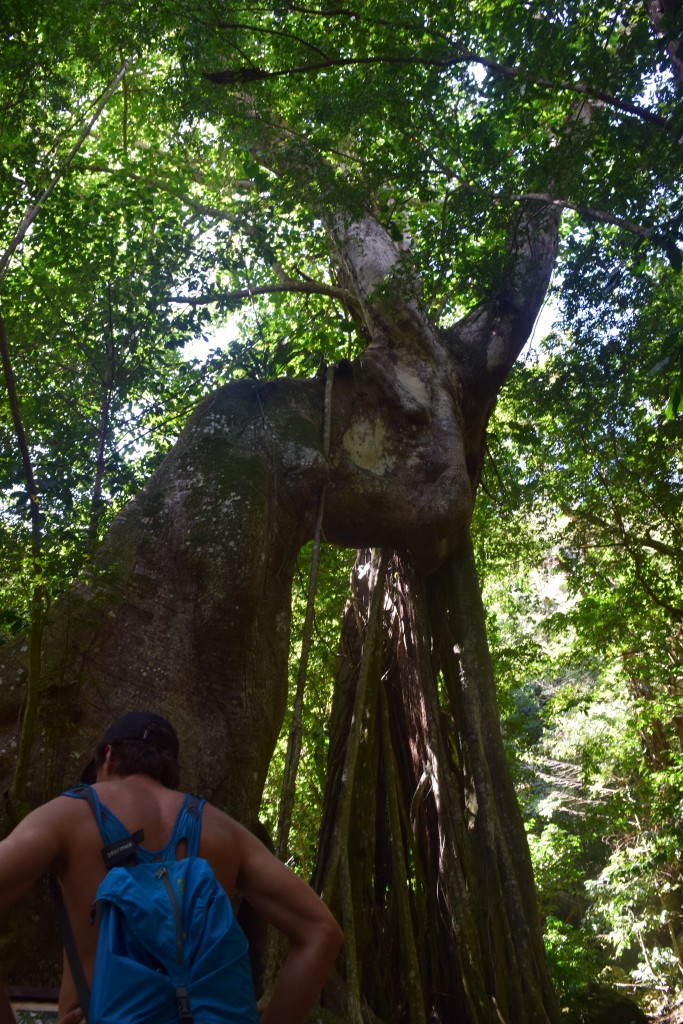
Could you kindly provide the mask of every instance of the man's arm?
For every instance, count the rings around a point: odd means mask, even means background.
[[[300,1024],[306,1013],[315,1002],[328,978],[335,960],[343,943],[343,934],[333,916],[315,892],[276,858],[250,833],[237,825],[241,856],[241,864],[237,879],[237,887],[260,915],[289,938],[291,945],[289,954],[279,975],[271,998],[261,1020],[261,1024]]]
[[[58,798],[33,811],[22,820],[7,838],[0,842],[0,911],[6,910],[18,902],[36,881],[41,878],[49,866],[60,856],[62,849],[64,798]]]
[[[4,911],[18,902],[36,880],[42,876],[49,866],[59,855],[61,848],[61,833],[58,827],[58,820],[53,802],[30,813],[0,845],[0,910]],[[0,1024],[15,1024],[15,1016],[3,985],[0,980]]]

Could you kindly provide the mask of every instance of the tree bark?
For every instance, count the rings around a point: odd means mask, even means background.
[[[342,652],[331,722],[330,755],[316,885],[329,892],[326,868],[332,862],[341,831],[350,856],[351,898],[332,892],[331,901],[341,919],[370,922],[354,941],[364,1000],[382,1020],[418,1023],[426,1018],[465,1024],[547,1024],[560,1018],[547,973],[528,848],[503,747],[481,601],[471,547],[467,538],[439,572],[425,579],[404,556],[395,555],[385,580],[383,634],[375,643],[364,631],[372,620],[366,557],[359,558],[344,626]],[[342,819],[348,739],[361,715],[364,729],[351,815]],[[375,687],[359,707],[360,666],[368,643],[378,658]],[[329,993],[332,1007],[338,1009],[336,993]]]
[[[556,1020],[558,1011],[544,966],[544,953],[530,858],[524,828],[502,740],[494,679],[486,635],[485,617],[470,538],[427,583],[427,598],[438,663],[444,678],[450,714],[458,735],[455,743],[461,757],[461,799],[466,798],[471,811],[467,834],[478,869],[468,875],[469,890],[487,910],[485,924],[480,913],[477,917],[483,949],[489,951],[498,1005],[502,1007],[505,1021],[533,1021]]]
[[[645,0],[645,7],[652,27],[656,36],[664,45],[673,70],[679,79],[683,82],[683,50],[681,38],[680,6],[673,0]]]
[[[412,548],[417,563],[433,567],[457,540],[471,513],[472,493],[462,467],[461,448],[443,449],[444,438],[453,432],[457,411],[449,396],[444,401],[447,413],[441,420],[429,412],[427,395],[420,392],[418,416],[414,391],[424,387],[417,375],[406,388],[390,356],[380,352],[337,367],[332,393],[330,459],[323,452],[324,380],[285,380],[258,386],[241,382],[224,387],[200,404],[171,454],[113,524],[89,572],[53,605],[45,624],[42,714],[47,729],[47,778],[35,759],[32,798],[35,803],[74,780],[105,720],[131,706],[154,705],[179,722],[187,783],[253,824],[269,759],[281,724],[286,699],[291,580],[299,547],[312,537],[320,489],[327,485],[322,534],[330,541],[354,546],[366,535],[380,546]],[[0,651],[0,716],[5,729],[5,753],[12,760],[12,734],[26,676],[20,641]]]
[[[535,319],[554,263],[558,216],[557,209],[534,201],[522,207],[511,228],[505,275],[498,290],[451,331],[441,335],[422,310],[411,265],[373,215],[329,217],[341,273],[356,295],[370,341],[360,359],[335,366],[327,448],[324,435],[325,381],[236,382],[216,391],[197,408],[170,455],[110,528],[90,570],[50,609],[43,635],[42,730],[34,748],[30,796],[37,803],[75,781],[106,721],[132,707],[153,706],[178,724],[185,784],[254,826],[264,779],[285,711],[292,574],[300,546],[312,537],[322,488],[325,492],[322,532],[329,543],[398,551],[370,667],[376,674],[365,701],[362,739],[356,759],[349,826],[354,833],[331,899],[345,898],[355,949],[346,980],[358,975],[356,1009],[386,1022],[419,1021],[433,1010],[448,1022],[540,1022],[555,1020],[535,911],[529,859],[502,748],[481,612],[467,539],[487,423],[495,398]],[[364,638],[363,583],[347,614],[346,649],[335,695],[329,789],[320,845],[320,875],[332,854],[343,774],[336,767],[335,748],[347,738]],[[14,727],[27,673],[20,641],[0,649],[0,771],[6,774],[14,759]],[[405,888],[404,866],[410,898],[395,900],[395,887]],[[399,812],[386,817],[395,790]],[[348,1010],[341,994],[330,1009]],[[395,967],[406,971],[407,990]]]

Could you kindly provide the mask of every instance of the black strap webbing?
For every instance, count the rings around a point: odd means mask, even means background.
[[[90,992],[76,948],[70,923],[63,898],[62,890],[53,867],[48,874],[48,882],[55,904],[62,940],[69,964],[83,1014],[87,1019],[89,1006]]]

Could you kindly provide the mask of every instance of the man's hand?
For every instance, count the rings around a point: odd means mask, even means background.
[[[71,1010],[58,1020],[58,1024],[84,1024],[85,1018],[81,1007],[76,1007],[75,1009]]]

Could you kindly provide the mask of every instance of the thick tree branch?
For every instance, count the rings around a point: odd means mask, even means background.
[[[507,258],[500,286],[489,299],[482,303],[444,334],[445,341],[458,360],[461,377],[480,392],[496,394],[528,338],[545,297],[556,258],[560,209],[558,205],[545,199],[530,198],[522,203],[511,225],[507,245]]]
[[[231,85],[248,84],[271,78],[317,73],[328,69],[355,66],[382,65],[407,65],[416,64],[447,69],[462,64],[477,64],[498,75],[517,79],[524,84],[555,92],[573,92],[659,127],[668,127],[667,119],[646,109],[634,102],[618,98],[602,90],[584,83],[565,80],[557,82],[547,78],[530,74],[520,67],[506,65],[471,51],[464,51],[441,59],[420,57],[415,55],[395,55],[389,54],[360,58],[329,58],[319,63],[270,71],[255,67],[229,69],[219,72],[206,72],[205,77],[213,83]]]
[[[657,235],[654,229],[640,224],[628,218],[566,199],[555,197],[548,193],[529,193],[522,195],[514,195],[509,198],[518,201],[527,201],[525,200],[544,202],[554,206],[561,210],[567,209],[575,211],[585,218],[616,226],[641,237],[657,239]]]
[[[227,306],[236,306],[244,300],[260,295],[283,293],[299,293],[309,295],[323,295],[338,300],[347,306],[358,308],[357,297],[349,290],[313,281],[292,281],[269,285],[254,286],[228,292],[214,293],[207,293],[199,296],[179,295],[169,297],[169,302],[199,306],[214,303],[220,303]]]
[[[674,559],[680,559],[681,555],[681,550],[652,537],[648,529],[645,534],[639,541],[642,546],[650,549],[666,557]]]
[[[465,448],[470,477],[474,486],[478,483],[483,463],[485,429],[497,396],[513,365],[532,332],[546,295],[557,254],[558,234],[561,211],[554,203],[529,199],[521,204],[509,230],[504,271],[494,293],[441,336],[455,361],[462,386]]]

